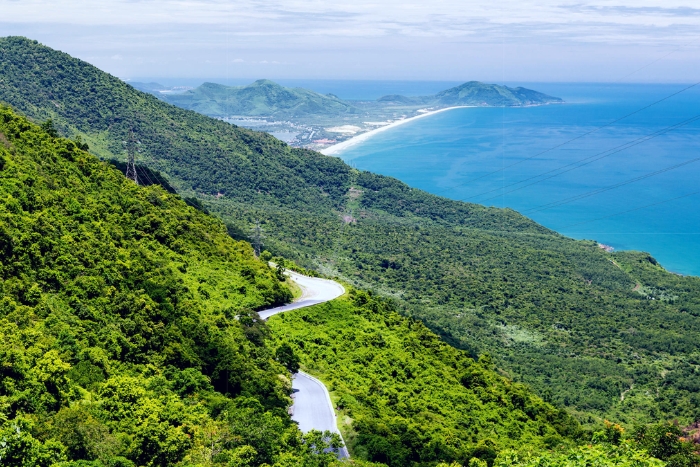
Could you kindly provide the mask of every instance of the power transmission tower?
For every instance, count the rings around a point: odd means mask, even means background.
[[[263,234],[263,230],[260,225],[260,221],[256,219],[256,224],[253,228],[251,237],[250,237],[253,243],[255,255],[258,257],[260,256],[262,247],[264,246],[263,239],[265,238]]]
[[[126,177],[132,180],[138,185],[138,177],[136,172],[135,159],[135,155],[137,151],[137,142],[134,136],[133,128],[130,128],[130,132],[129,139],[127,142],[127,152],[128,156],[127,158]]]

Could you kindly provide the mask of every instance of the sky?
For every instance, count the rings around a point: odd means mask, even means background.
[[[68,53],[126,80],[144,77],[230,79],[361,79],[384,80],[480,80],[494,82],[696,82],[700,75],[700,4],[695,0],[567,0],[541,1],[517,0],[348,0],[342,1],[294,0],[90,0],[0,0],[0,36],[23,35]]]

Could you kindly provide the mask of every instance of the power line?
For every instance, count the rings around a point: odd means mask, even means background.
[[[147,185],[151,185],[160,184],[153,181],[148,174],[147,170],[142,166],[136,166],[137,171],[140,171],[141,175],[142,175],[144,180],[149,184]]]
[[[565,165],[511,184],[503,187],[497,188],[466,198],[459,200],[463,201],[506,188],[558,171],[560,172],[547,177],[498,195],[481,201],[482,203],[520,190],[542,182],[579,168],[646,142],[657,137],[676,129],[687,125],[700,119],[700,115],[695,116],[679,123],[670,126],[607,150]],[[561,170],[568,167],[572,167],[567,170]]]
[[[636,211],[663,204],[680,199],[694,195],[700,194],[700,191],[696,191],[687,194],[664,200],[643,206],[619,212],[609,215],[576,223],[567,225],[560,229],[566,229],[572,227],[581,225],[617,216]]]
[[[664,97],[643,107],[584,133],[573,138],[530,156],[498,169],[479,176],[470,180],[439,191],[435,194],[443,193],[495,174],[530,160],[559,148],[590,135],[632,116],[684,92],[700,84],[700,80],[678,91]]]
[[[533,208],[522,211],[522,213],[538,212],[566,204],[607,191],[657,175],[700,161],[700,157],[688,160],[681,163],[662,169],[612,185],[588,192],[558,201],[546,204]]]
[[[694,42],[695,41],[691,41],[681,45],[675,49],[660,57],[635,70],[628,74],[616,80],[618,82],[623,80],[656,63],[662,60],[678,51],[684,47]]]
[[[260,256],[262,248],[264,245],[263,240],[265,237],[263,234],[263,229],[261,228],[260,221],[256,219],[256,223],[252,230],[252,234],[250,237],[252,241],[254,248],[255,254],[258,258]]]
[[[136,143],[132,126],[129,131],[129,138],[127,142],[127,164],[125,174],[126,178],[131,179],[138,185],[138,177],[136,172],[135,159],[136,147]]]

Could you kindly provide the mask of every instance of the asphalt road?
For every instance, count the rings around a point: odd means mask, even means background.
[[[305,433],[313,429],[321,431],[331,431],[339,434],[334,408],[329,393],[321,381],[301,371],[294,375],[292,383],[293,393],[293,404],[291,408],[292,419],[298,423],[301,431]],[[287,270],[286,274],[302,289],[302,295],[294,303],[258,312],[261,318],[266,319],[276,314],[322,303],[338,298],[345,293],[345,289],[339,284],[330,280],[308,277]],[[342,448],[338,453],[338,458],[349,458],[349,454],[346,448]]]
[[[295,375],[292,383],[293,391],[292,397],[294,401],[292,407],[292,414],[291,418],[298,423],[301,431],[305,433],[315,429],[321,431],[329,431],[339,433],[335,414],[330,396],[326,388],[320,381],[305,373],[300,371]],[[342,447],[338,453],[338,458],[349,458],[349,454],[346,448]]]
[[[262,320],[279,313],[322,303],[332,300],[339,297],[345,293],[345,289],[339,284],[333,281],[324,279],[308,277],[287,270],[287,274],[302,290],[302,296],[290,304],[258,312]]]

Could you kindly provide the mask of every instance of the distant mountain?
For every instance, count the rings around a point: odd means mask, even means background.
[[[134,82],[128,81],[128,84],[141,91],[153,94],[161,92],[169,89],[168,87],[163,85],[159,83],[152,82],[148,83],[138,82]]]
[[[448,89],[431,96],[409,97],[398,95],[389,95],[378,98],[377,103],[389,105],[415,105],[448,106],[468,105],[475,106],[517,107],[521,106],[538,105],[564,102],[561,98],[550,96],[540,92],[521,87],[514,88],[475,81],[470,81],[459,86]]]
[[[388,105],[423,105],[428,98],[424,97],[410,97],[399,95],[387,95],[377,99],[377,103]]]
[[[213,83],[205,83],[198,87],[184,92],[163,92],[172,90],[158,83],[129,82],[136,89],[155,95],[162,100],[182,108],[195,111],[202,114],[215,117],[223,117],[232,115],[289,119],[312,117],[341,117],[345,115],[356,115],[362,112],[397,106],[403,107],[472,105],[481,106],[513,107],[554,103],[562,103],[562,99],[521,87],[513,88],[492,84],[471,81],[431,96],[413,96],[391,95],[383,96],[372,103],[345,101],[332,94],[321,94],[304,88],[287,88],[269,80],[262,79],[246,86],[229,86]]]
[[[440,92],[434,96],[435,102],[444,105],[477,105],[500,106],[517,106],[538,105],[564,102],[561,98],[551,96],[532,90],[520,87],[515,88],[511,88],[504,86],[483,83],[476,81],[470,81],[459,86]]]
[[[333,95],[323,95],[303,88],[287,88],[269,80],[259,80],[249,85],[232,87],[213,83],[205,83],[195,89],[175,94],[157,94],[160,99],[182,108],[193,110],[206,115],[218,117],[235,115],[252,116],[270,116],[283,118],[303,117],[309,115],[332,115],[353,114],[359,112],[354,106]],[[136,87],[147,92],[153,92],[143,87]]]

